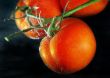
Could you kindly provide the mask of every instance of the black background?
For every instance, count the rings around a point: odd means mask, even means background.
[[[93,31],[96,37],[97,43],[97,50],[96,55],[92,62],[84,69],[76,73],[68,75],[60,75],[55,73],[50,70],[43,64],[41,59],[39,55],[38,47],[40,42],[40,40],[33,40],[26,38],[23,34],[13,39],[11,42],[7,43],[3,38],[9,34],[10,34],[18,30],[14,21],[5,21],[4,23],[3,19],[5,19],[9,18],[12,11],[13,11],[18,0],[0,0],[0,78],[106,78],[106,77],[110,78],[110,39],[110,2],[104,11],[99,14],[95,16],[84,18],[83,20],[89,24]]]

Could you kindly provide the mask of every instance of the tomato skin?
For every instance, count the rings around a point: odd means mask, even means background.
[[[75,18],[67,18],[63,20],[70,20],[70,21],[73,20],[71,24],[69,21],[68,22],[68,25],[64,27],[52,38],[47,42],[49,43],[45,45],[45,43],[46,39],[48,40],[48,38],[47,38],[42,40],[40,47],[40,53],[41,57],[45,56],[46,57],[41,59],[43,60],[45,64],[52,65],[51,67],[48,67],[52,70],[58,73],[64,74],[77,72],[78,71],[84,68],[90,63],[93,58],[95,54],[96,48],[96,41],[93,33],[90,28],[89,28],[87,24],[80,20]],[[51,57],[52,62],[54,62],[54,65],[50,64],[52,63],[48,61],[51,59],[44,59],[48,57]],[[46,53],[49,53],[49,55],[47,54],[46,56]],[[66,21],[64,21],[66,22],[68,21]]]
[[[25,2],[28,6],[33,7],[39,7],[38,10],[35,11],[36,16],[41,10],[41,16],[45,18],[50,18],[61,15],[61,8],[59,0],[26,0]]]
[[[48,68],[56,72],[57,72],[61,71],[59,70],[60,68],[55,61],[51,55],[49,45],[51,38],[47,37],[44,37],[41,43],[40,42],[39,52],[40,50],[40,55],[43,61]]]
[[[87,7],[80,10],[73,14],[73,16],[82,17],[92,16],[97,14],[103,11],[106,6],[107,6],[108,2],[108,0],[100,0],[100,1],[90,5],[90,6]],[[71,0],[69,3],[67,8],[65,9],[68,11],[77,7],[89,1],[90,0]],[[66,4],[68,1],[69,0],[60,0],[60,5],[61,3],[62,8],[64,8]]]

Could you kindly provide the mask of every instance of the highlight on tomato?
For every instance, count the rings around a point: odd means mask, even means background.
[[[109,1],[109,0],[99,0],[99,1],[97,1],[96,3],[94,3],[76,12],[76,13],[73,14],[73,16],[77,16],[77,17],[87,17],[87,16],[93,16],[93,15],[99,14],[100,12],[102,12],[105,8],[106,7]],[[90,0],[60,0],[60,4],[61,4],[63,10],[65,7],[67,3],[68,2],[68,6],[66,7],[66,11],[72,10],[72,9],[75,9],[77,7],[85,3],[89,2]],[[69,1],[69,2],[68,2]]]
[[[81,20],[77,18],[65,18],[61,23],[61,27],[60,31],[56,33],[53,37],[48,37],[48,36],[43,39],[42,40],[40,44],[39,51],[40,51],[40,55],[44,63],[47,67],[55,72],[63,74],[68,74],[73,73],[79,71],[87,66],[92,60],[95,54],[96,50],[96,42],[95,37],[92,30],[90,28],[86,23]]]

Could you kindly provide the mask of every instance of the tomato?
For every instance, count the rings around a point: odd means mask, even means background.
[[[57,16],[61,14],[61,8],[59,4],[58,0],[19,0],[18,4],[17,5],[18,7],[27,6],[32,7],[30,8],[35,7],[39,7],[38,10],[33,11],[33,14],[36,15],[40,12],[41,12],[41,17],[47,18],[51,18]],[[22,10],[18,10],[15,12],[15,16],[16,18],[20,18],[20,19],[15,19],[15,21],[19,29],[22,30],[29,28],[30,28],[29,22],[27,21],[26,16],[25,18],[21,18],[19,17],[23,17],[24,16],[24,12],[20,11]],[[42,29],[37,29],[39,30],[34,29],[32,30],[31,30],[25,33],[26,36],[32,39],[34,39],[46,36],[46,34],[44,30]],[[30,19],[29,17],[30,21],[33,25],[37,25],[38,23],[39,22],[35,19],[30,17]]]
[[[95,15],[99,13],[104,10],[105,7],[107,6],[108,0],[101,0],[97,2],[93,4],[92,4],[89,6],[80,10],[73,14],[73,16],[82,17],[90,16]],[[77,7],[89,1],[90,0],[70,0],[70,1],[67,7],[66,6],[66,11],[68,11]],[[63,9],[69,0],[60,0],[60,2]]]
[[[93,58],[95,54],[96,48],[96,42],[95,37],[92,31],[86,23],[79,19],[75,18],[67,18],[63,20],[61,24],[61,29],[57,34],[52,37],[46,37],[41,41],[39,49],[40,53],[40,55],[45,65],[52,70],[58,73],[64,74],[73,73],[78,71],[84,68],[90,63]]]

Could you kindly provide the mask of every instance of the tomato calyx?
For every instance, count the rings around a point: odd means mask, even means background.
[[[28,8],[29,10],[29,6],[23,6],[21,7],[17,6],[15,10],[15,11],[19,10],[23,12],[25,12]]]

